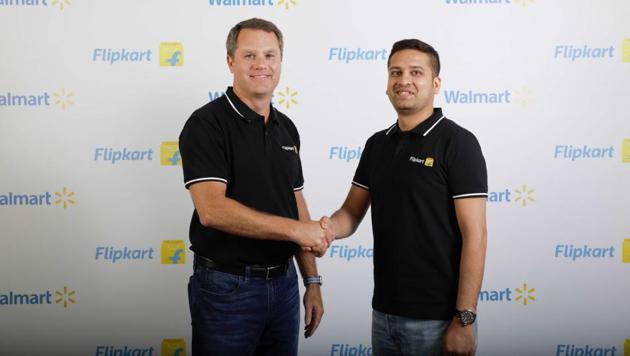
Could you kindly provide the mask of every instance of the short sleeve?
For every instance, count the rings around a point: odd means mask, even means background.
[[[466,130],[462,130],[454,135],[451,142],[446,151],[447,165],[447,171],[449,191],[453,199],[472,197],[487,197],[488,193],[486,161],[483,156],[481,148],[475,136]]]
[[[179,138],[179,145],[183,168],[185,186],[187,190],[192,184],[203,181],[219,181],[227,184],[229,179],[225,136],[222,129],[215,118],[201,116],[197,110],[191,116],[184,126]]]
[[[372,164],[371,159],[371,154],[370,154],[372,143],[373,137],[371,137],[366,143],[360,158],[360,160],[353,179],[352,184],[358,187],[365,189],[369,191],[370,183],[371,168]]]

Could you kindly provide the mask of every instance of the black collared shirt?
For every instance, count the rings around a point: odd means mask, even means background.
[[[179,143],[183,167],[185,185],[187,189],[193,184],[204,181],[218,181],[227,184],[226,196],[256,210],[293,219],[298,219],[295,191],[302,190],[304,182],[299,154],[300,142],[298,131],[290,119],[271,106],[267,125],[262,117],[253,111],[235,95],[230,86],[224,96],[216,99],[193,112],[180,134]],[[284,262],[299,250],[299,246],[291,242],[263,240],[234,235],[215,229],[202,226],[195,209],[190,227],[191,249],[196,253],[221,263],[254,264],[278,264]]]
[[[473,134],[444,117],[440,108],[436,108],[431,116],[412,130],[403,133],[396,123],[388,129],[378,132],[368,139],[352,183],[369,191],[370,196],[374,244],[374,274],[375,284],[373,300],[374,309],[391,314],[423,319],[450,319],[453,315],[457,293],[462,240],[454,209],[454,199],[470,197],[487,197],[487,177],[485,161],[478,142]]]

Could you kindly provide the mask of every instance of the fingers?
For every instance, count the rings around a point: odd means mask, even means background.
[[[322,216],[320,219],[320,224],[321,228],[325,230],[328,229],[330,220],[330,218],[326,216]]]
[[[312,309],[310,322],[308,323],[304,323],[306,324],[305,329],[305,337],[307,338],[313,335],[318,327],[321,321],[323,315],[323,311],[318,308],[319,307],[313,306]]]

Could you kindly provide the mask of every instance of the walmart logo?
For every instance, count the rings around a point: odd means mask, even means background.
[[[293,91],[288,87],[284,88],[286,89],[280,91],[277,95],[281,98],[278,102],[278,104],[283,106],[287,109],[290,109],[291,105],[295,105],[298,104],[296,98],[298,94],[297,92]]]
[[[40,107],[51,106],[51,103],[56,106],[65,111],[68,108],[74,104],[74,93],[62,87],[60,90],[56,91],[51,94],[47,92],[23,93],[18,94],[10,92],[0,94],[0,106],[15,107]]]
[[[75,193],[65,187],[59,191],[53,192],[46,192],[35,194],[23,194],[11,192],[4,194],[0,194],[0,206],[49,206],[56,205],[64,208],[65,209],[69,206],[76,204]]]
[[[272,7],[276,6],[285,10],[288,10],[298,4],[298,0],[277,0],[277,3],[274,4],[275,0],[208,0],[210,6],[219,7]]]
[[[458,90],[444,90],[443,95],[446,103],[451,104],[508,104],[512,103],[512,93],[510,90],[488,91]]]
[[[66,286],[53,292],[49,290],[39,293],[22,293],[11,291],[7,293],[0,293],[0,306],[5,305],[53,305],[53,294],[54,296],[54,304],[58,304],[62,305],[64,309],[68,309],[71,304],[75,304],[76,291]]]
[[[511,203],[513,202],[525,207],[529,204],[535,202],[534,195],[535,189],[524,184],[520,187],[512,190],[506,189],[499,191],[492,191],[488,193],[488,197],[487,201],[490,203]]]
[[[0,6],[15,7],[30,7],[49,6],[49,0],[0,0]],[[57,8],[62,11],[68,6],[72,5],[72,0],[52,0],[50,3],[51,6]]]
[[[178,42],[161,42],[159,51],[160,57],[160,66],[167,66],[171,67],[178,66],[183,66],[184,62],[183,55],[183,47],[182,43]]]
[[[481,290],[479,297],[480,302],[515,302],[526,306],[529,303],[536,301],[535,293],[536,289],[528,286],[527,283],[523,283],[523,285],[514,289],[510,288],[506,288],[497,290]]]
[[[181,158],[178,145],[178,141],[165,141],[161,143],[160,150],[160,164],[164,166],[181,166],[182,164]]]
[[[163,240],[161,247],[161,264],[186,264],[186,255],[185,253],[186,249],[185,244],[183,240]]]
[[[524,8],[535,3],[535,0],[445,0],[446,4],[457,5],[479,5],[477,6],[486,5],[517,5]]]

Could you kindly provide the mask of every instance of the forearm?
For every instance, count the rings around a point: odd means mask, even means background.
[[[348,211],[342,207],[342,208],[336,211],[330,218],[335,235],[335,239],[342,239],[347,237],[353,234],[356,230],[360,223],[360,220],[355,217]]]
[[[197,209],[202,225],[233,234],[251,238],[272,240],[295,241],[295,237],[297,232],[299,223],[295,220],[266,213],[255,210],[244,205],[233,199],[225,197],[217,197],[216,201],[202,209]]]
[[[485,230],[472,233],[467,233],[468,235],[464,237],[463,241],[460,264],[460,270],[458,292],[456,306],[457,310],[470,309],[476,311],[479,294],[483,278],[487,239],[487,235]]]

